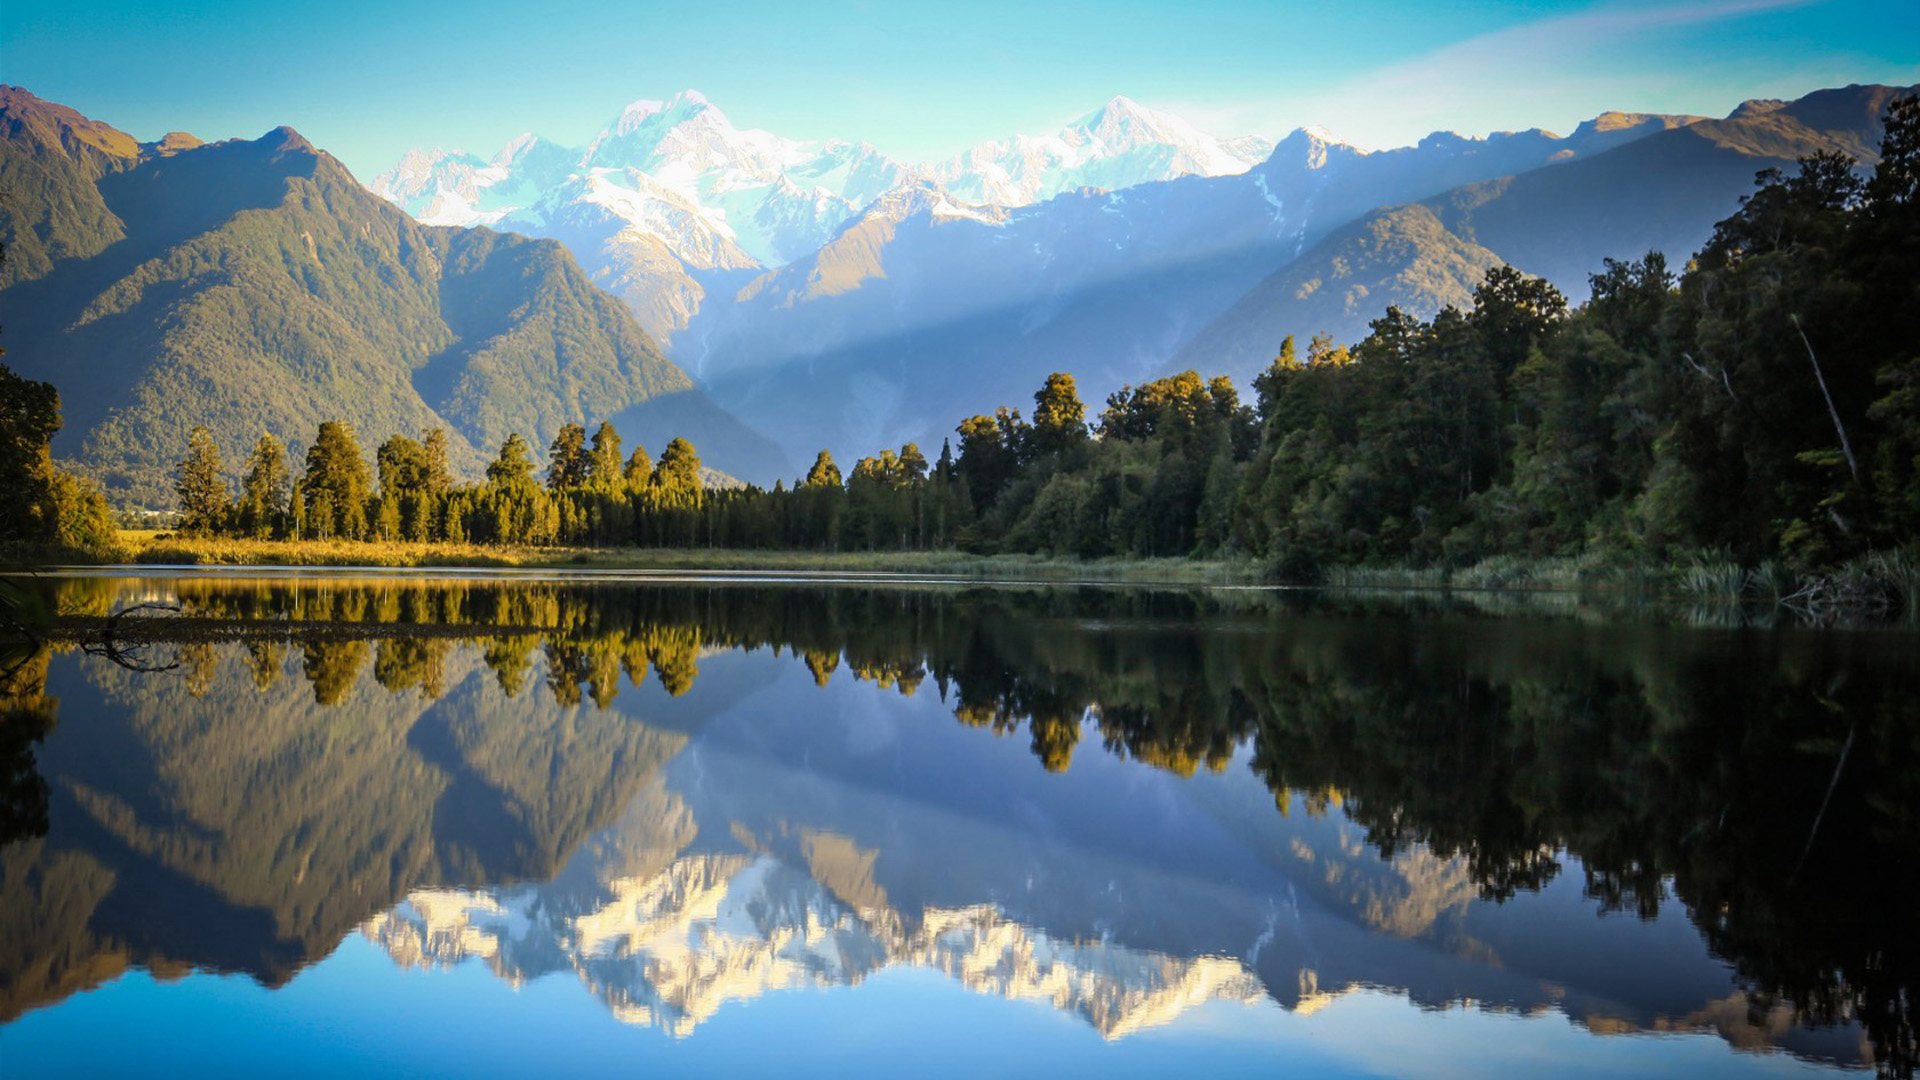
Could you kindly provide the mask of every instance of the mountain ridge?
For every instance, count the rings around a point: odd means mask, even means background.
[[[341,164],[287,127],[255,139],[157,149],[103,162],[69,158],[22,214],[0,207],[0,236],[33,228],[37,206],[77,207],[87,215],[38,212],[38,222],[88,225],[80,240],[47,247],[73,254],[26,263],[6,289],[9,361],[25,376],[50,380],[62,391],[68,424],[54,446],[121,499],[159,507],[172,503],[167,474],[193,425],[208,425],[232,469],[265,430],[297,449],[324,419],[347,419],[359,432],[367,455],[387,436],[446,427],[455,470],[471,475],[514,430],[543,447],[561,425],[622,416],[649,424],[624,432],[628,441],[656,443],[684,433],[720,468],[750,472],[782,467],[778,453],[714,405],[660,351],[622,304],[593,287],[560,243],[486,231],[421,226],[362,188]],[[80,115],[17,91],[0,103],[0,174],[60,158],[58,132]],[[467,308],[490,312],[486,329],[453,310],[464,289]],[[684,426],[668,432],[651,422],[668,415]],[[645,402],[681,398],[665,413]]]

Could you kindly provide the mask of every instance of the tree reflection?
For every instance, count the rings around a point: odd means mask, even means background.
[[[48,832],[48,785],[36,768],[34,748],[56,725],[57,701],[44,693],[51,651],[43,646],[0,655],[0,847],[17,840],[41,836]]]
[[[1861,1022],[1887,1075],[1910,1075],[1916,1062],[1916,931],[1911,904],[1920,870],[1920,676],[1911,665],[1911,638],[1783,633],[1763,636],[1401,611],[1393,620],[1272,595],[1057,589],[787,589],[738,584],[629,587],[596,583],[356,582],[235,584],[180,581],[181,633],[217,629],[244,642],[237,653],[254,687],[272,687],[295,647],[316,704],[339,707],[368,674],[384,690],[438,700],[450,691],[449,644],[464,640],[505,700],[532,693],[573,720],[553,722],[554,746],[566,745],[571,725],[611,710],[623,692],[652,678],[672,697],[695,686],[705,650],[773,648],[823,688],[842,673],[874,688],[911,696],[930,679],[958,722],[1028,743],[1040,768],[1064,773],[1094,735],[1105,752],[1187,776],[1245,761],[1284,813],[1341,807],[1383,859],[1418,848],[1462,860],[1480,897],[1497,902],[1543,887],[1575,860],[1596,908],[1653,917],[1672,896],[1753,990],[1756,1010],[1787,1002],[1809,1023]],[[552,865],[613,802],[592,783],[593,759],[523,744],[504,711],[496,721],[416,730],[407,738],[457,778],[438,799],[447,856],[484,871],[502,841],[519,851],[510,865]],[[8,675],[0,729],[1,837],[45,831],[46,786],[34,772],[32,745],[52,723],[44,654]],[[224,651],[189,642],[175,677],[192,693],[208,693]]]

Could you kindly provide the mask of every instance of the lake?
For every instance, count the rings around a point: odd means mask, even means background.
[[[470,1075],[1725,1076],[1914,1071],[1920,964],[1920,635],[1904,629],[1806,629],[1730,613],[1543,611],[1512,601],[854,579],[829,583],[680,575],[156,571],[43,578],[28,586],[86,628],[6,653],[0,693],[0,1075]]]

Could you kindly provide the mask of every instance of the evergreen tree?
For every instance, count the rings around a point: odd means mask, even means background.
[[[327,421],[320,424],[314,444],[307,451],[305,475],[301,481],[310,533],[317,538],[362,539],[368,534],[367,507],[372,477],[351,426],[342,421]]]
[[[549,446],[548,488],[555,491],[584,486],[589,475],[590,462],[586,446],[586,433],[582,425],[569,423],[563,426]]]
[[[842,487],[843,480],[841,472],[826,449],[821,449],[817,455],[815,461],[799,487],[815,489],[827,487]]]
[[[653,462],[644,446],[637,446],[626,462],[622,476],[629,490],[645,487],[650,483],[654,470]]]
[[[1089,437],[1085,423],[1086,409],[1078,395],[1075,380],[1071,374],[1057,372],[1050,375],[1041,389],[1034,394],[1035,408],[1032,428],[1033,452],[1037,455],[1064,453],[1080,446]]]
[[[176,468],[175,489],[182,518],[182,531],[192,534],[208,534],[216,531],[222,526],[229,499],[220,453],[207,427],[197,426],[190,431],[187,457]]]
[[[22,378],[0,363],[0,538],[34,540],[46,538],[45,510],[52,498],[51,478],[54,470],[50,453],[50,442],[61,426],[59,396],[51,384]]]
[[[530,447],[519,434],[513,433],[503,444],[496,459],[485,469],[488,486],[500,488],[514,488],[532,484],[534,468],[530,455]]]
[[[699,493],[702,489],[699,459],[692,444],[683,438],[677,437],[670,441],[662,454],[653,478],[654,485],[668,492]]]
[[[381,494],[384,499],[395,500],[428,491],[432,469],[428,454],[423,444],[405,436],[395,435],[380,446],[376,453],[376,467]]]
[[[434,428],[426,433],[422,443],[426,469],[425,490],[435,495],[442,495],[452,487],[453,482],[448,462],[447,439],[444,429]]]
[[[263,433],[247,461],[242,487],[242,505],[243,527],[255,537],[266,537],[280,534],[283,530],[290,484],[290,472],[285,449],[271,434]]]
[[[593,487],[604,490],[610,490],[618,485],[622,478],[621,439],[611,422],[603,422],[593,436],[588,458],[588,469],[587,482]]]

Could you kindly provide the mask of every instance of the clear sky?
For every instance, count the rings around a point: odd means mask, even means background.
[[[1788,97],[1847,82],[1920,83],[1920,0],[1466,0],[1299,2],[1092,0],[825,0],[530,3],[526,0],[7,0],[0,12],[0,78],[149,140],[178,128],[212,141],[292,125],[368,180],[412,146],[458,147],[489,155],[522,130],[581,146],[629,101],[698,88],[737,124],[792,136],[864,139],[910,162],[943,157],[984,138],[1053,131],[1118,93],[1176,113],[1217,134],[1279,134],[1314,123],[1363,146],[1402,145],[1440,127],[1471,134],[1538,126],[1561,131],[1604,109],[1723,114],[1746,97]]]

